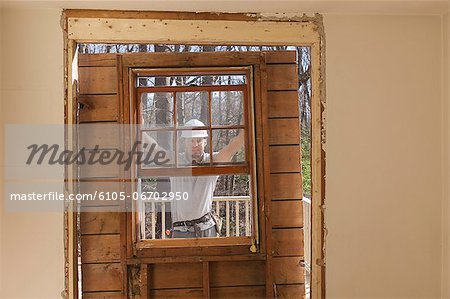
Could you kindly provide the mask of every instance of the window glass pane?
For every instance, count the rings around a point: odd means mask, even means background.
[[[212,117],[212,125],[237,125],[241,122],[243,115],[243,91],[215,91],[211,93]]]
[[[254,198],[252,197],[250,175],[224,175],[222,176],[195,176],[171,178],[164,177],[156,178],[146,178],[140,179],[139,190],[144,199],[141,203],[140,217],[141,221],[141,235],[143,239],[189,238],[202,237],[225,237],[252,236],[252,209]],[[179,226],[181,221],[190,221],[199,219],[203,220],[194,224],[189,223]]]
[[[209,125],[208,91],[197,91],[195,92],[176,92],[177,102],[177,125],[180,126],[196,127],[205,126]]]
[[[173,127],[173,94],[166,92],[157,92],[155,93],[143,93],[141,99],[141,109],[142,113],[141,118],[143,128],[168,127]]]
[[[251,184],[249,175],[223,175],[218,178],[214,192],[213,203],[213,211],[220,216],[223,224],[220,233],[221,236],[251,236],[251,213],[252,209]]]
[[[146,168],[174,167],[173,153],[174,151],[174,131],[149,131],[147,132],[142,132],[142,136],[141,143],[143,155],[142,163],[141,168]]]
[[[182,167],[201,166],[210,166],[210,158],[209,135],[208,130],[202,129],[196,130],[179,130],[177,135],[178,145],[178,166]]]
[[[231,155],[227,156],[213,154],[213,164],[225,164],[242,163],[246,161],[245,153],[244,140],[244,129],[214,129],[212,132],[212,144],[214,153],[219,153],[223,151],[225,147],[229,145],[233,148],[228,147],[226,151]]]
[[[165,177],[159,177],[157,178],[146,178],[140,179],[138,184],[140,197],[142,199],[139,203],[141,204],[141,212],[140,216],[141,220],[141,234],[144,239],[164,239],[168,237],[167,230],[170,229],[172,224],[171,219],[170,207],[167,198],[165,198],[166,194],[168,195],[170,191],[170,179]]]
[[[138,87],[144,87],[167,86],[200,86],[223,85],[241,85],[246,83],[246,76],[238,74],[230,74],[228,75],[197,75],[175,76],[144,76],[138,77],[137,83]]]

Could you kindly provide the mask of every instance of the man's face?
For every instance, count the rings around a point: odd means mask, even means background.
[[[191,156],[193,161],[194,160],[198,161],[202,156],[204,152],[205,147],[207,143],[206,138],[186,138],[185,141],[185,151],[188,157]]]

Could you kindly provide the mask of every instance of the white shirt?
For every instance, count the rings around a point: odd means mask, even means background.
[[[170,177],[171,189],[172,192],[188,193],[187,200],[171,200],[171,213],[173,222],[194,220],[199,218],[210,212],[211,212],[213,195],[216,185],[219,176],[185,176],[181,177]],[[209,163],[210,159],[209,153],[204,153],[201,163]],[[185,156],[186,155],[182,154],[178,156],[186,161]],[[216,152],[212,154],[214,156],[219,153]]]

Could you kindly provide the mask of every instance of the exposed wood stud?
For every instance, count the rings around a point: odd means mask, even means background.
[[[210,290],[209,267],[209,263],[208,261],[204,261],[203,264],[203,298],[208,299],[210,298]]]

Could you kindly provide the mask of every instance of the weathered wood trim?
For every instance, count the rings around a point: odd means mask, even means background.
[[[319,36],[315,24],[308,22],[296,22],[262,21],[254,20],[250,21],[204,20],[195,20],[153,19],[141,19],[129,18],[125,19],[115,18],[88,18],[68,17],[68,38],[80,42],[104,42],[127,43],[139,42],[144,43],[187,44],[209,44],[282,45],[291,45],[298,44],[300,40],[303,45],[310,45],[317,41]]]
[[[76,206],[72,201],[64,203],[64,230],[65,234],[64,238],[65,258],[65,289],[63,293],[64,297],[69,298],[77,298],[78,290],[78,283],[77,228],[77,219]],[[74,136],[70,126],[76,122],[76,92],[77,82],[73,75],[73,64],[77,62],[75,57],[76,49],[76,43],[67,38],[67,21],[63,19],[62,22],[64,36],[64,73],[65,79],[64,84],[65,94],[64,123],[66,126],[65,131],[65,149],[73,149],[74,145]],[[64,190],[66,194],[74,193],[76,185],[74,180],[76,169],[72,164],[65,166],[65,183]]]
[[[312,218],[311,222],[312,232],[311,245],[312,249],[311,256],[312,269],[311,278],[311,284],[312,298],[325,298],[325,233],[326,231],[324,223],[325,195],[325,118],[324,114],[325,104],[325,90],[323,78],[325,74],[323,57],[324,53],[323,42],[322,38],[312,45],[311,50],[311,61],[312,69],[311,73],[312,89],[312,98],[311,103],[312,117],[311,122],[312,126],[311,151],[311,168],[312,172],[311,177],[312,191]]]

